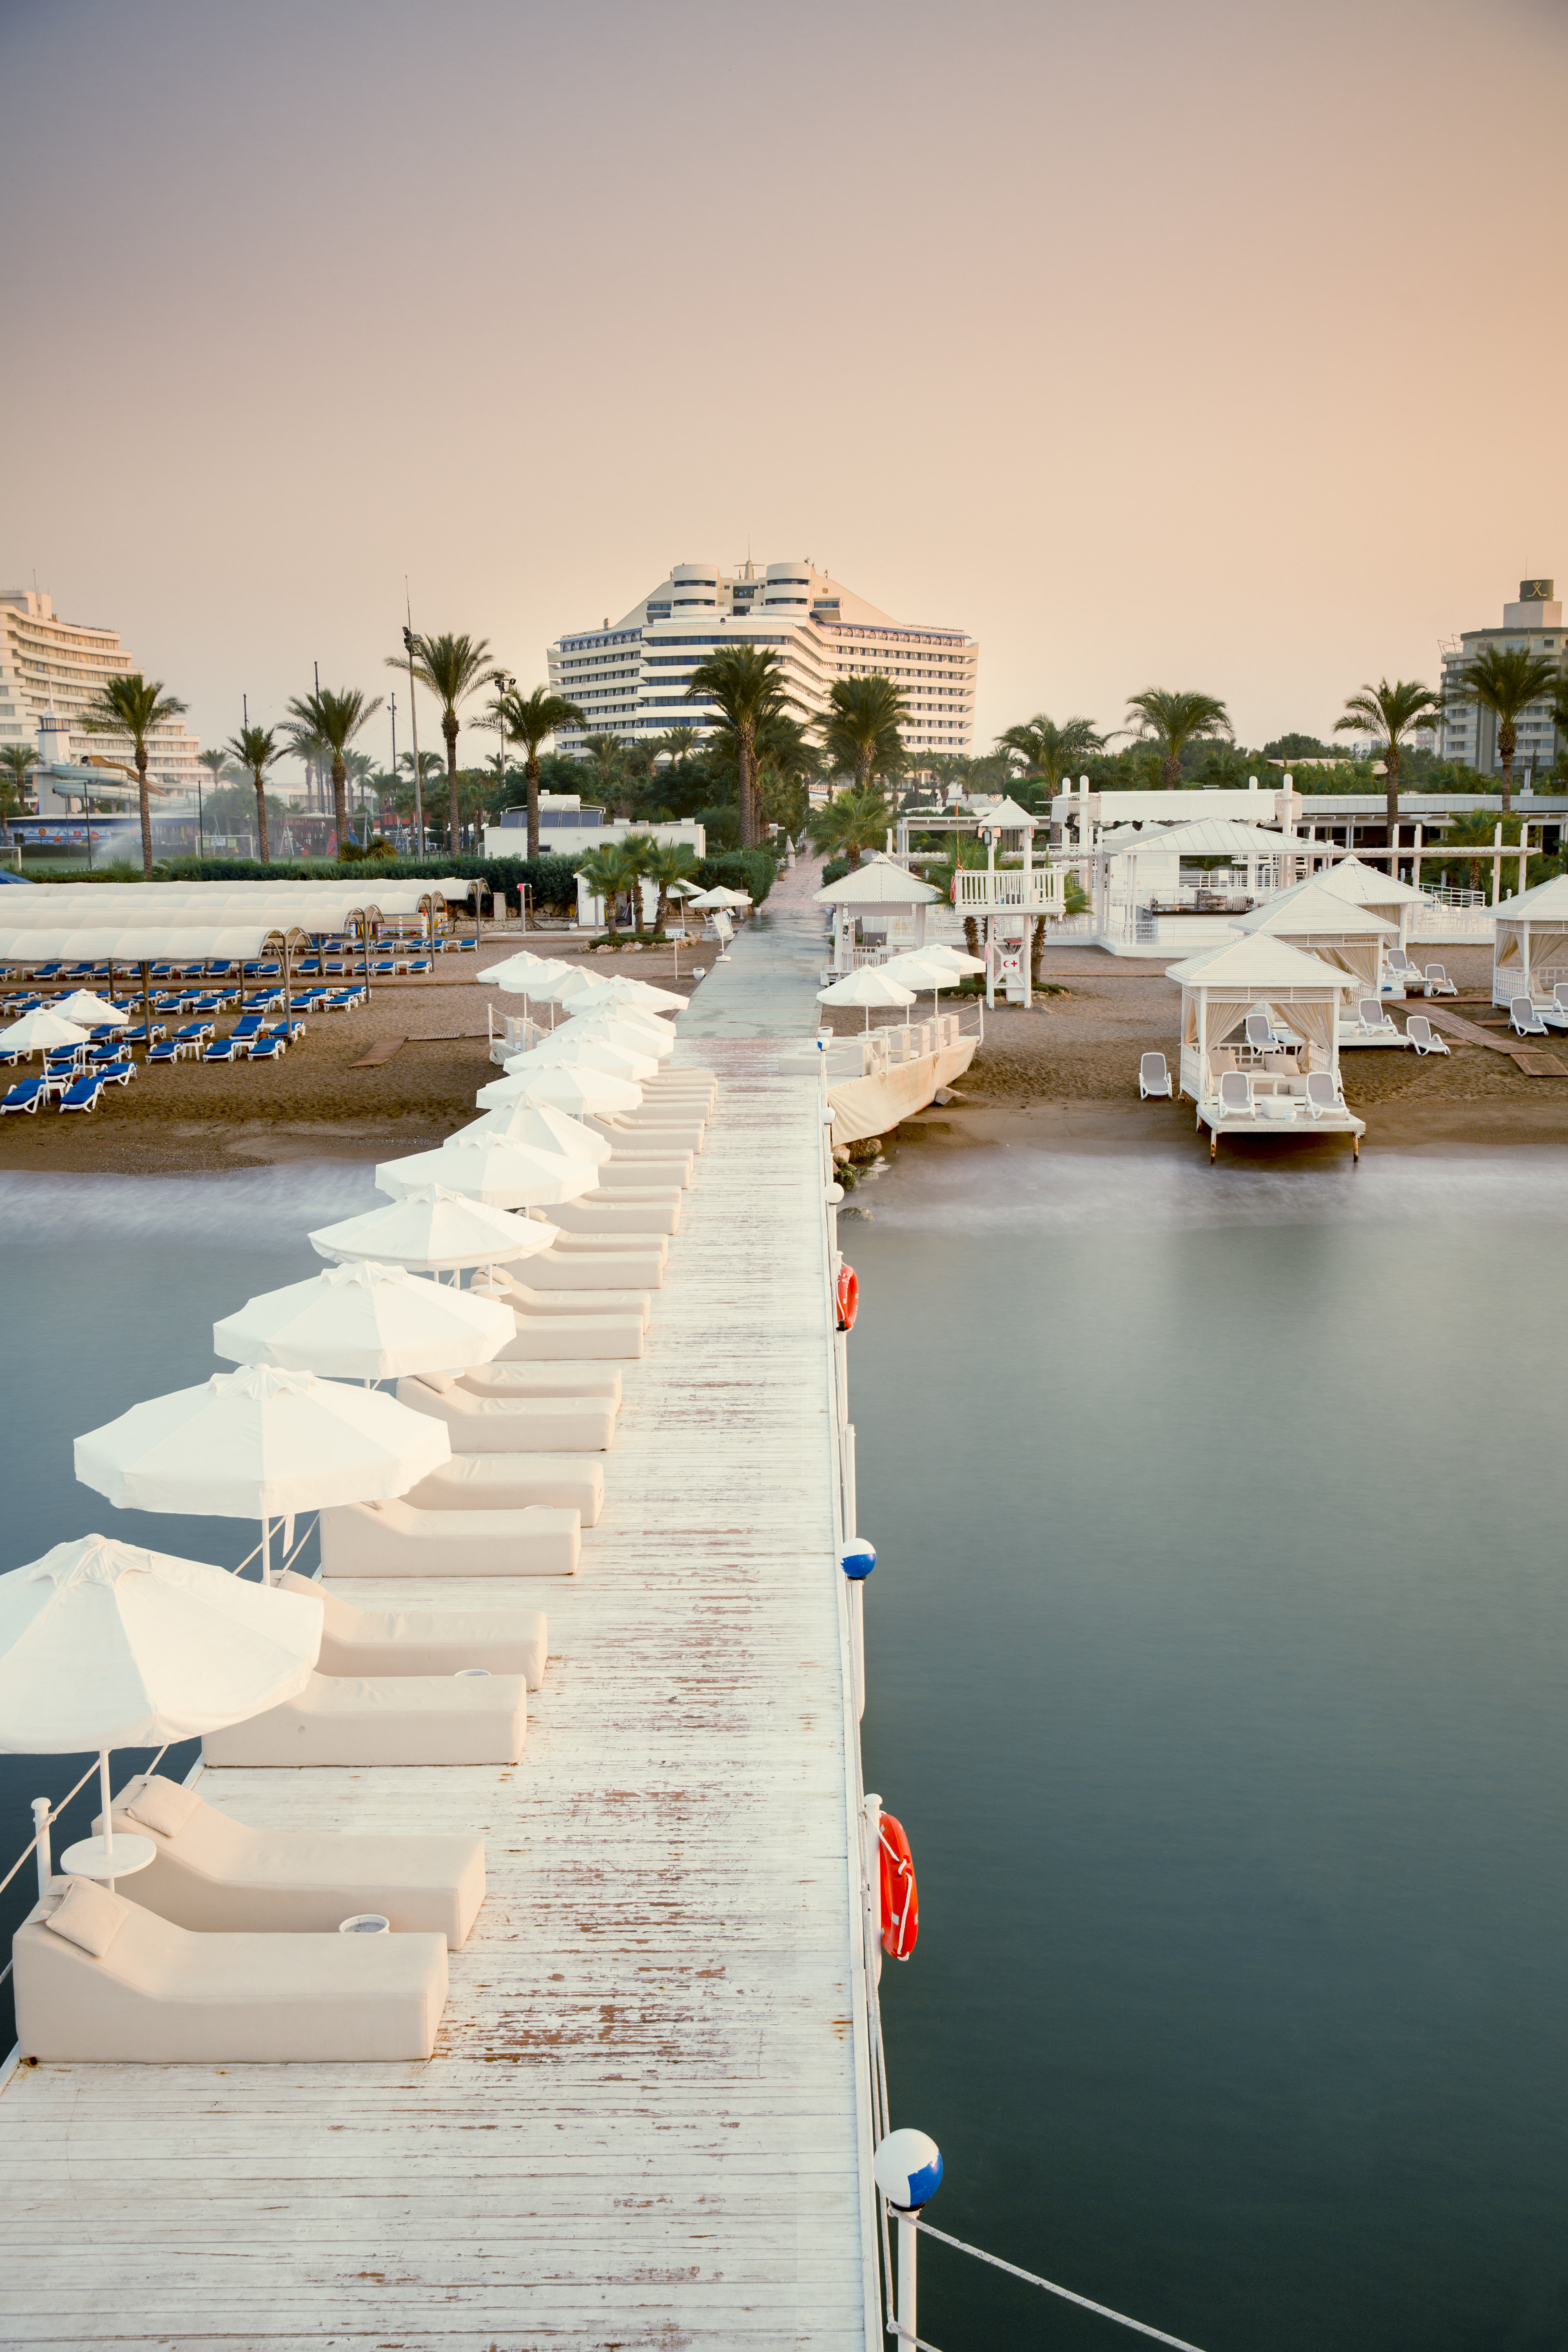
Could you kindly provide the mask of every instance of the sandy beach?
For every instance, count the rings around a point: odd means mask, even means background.
[[[491,934],[478,957],[453,957],[428,979],[377,982],[364,1009],[311,1018],[306,1037],[272,1066],[183,1064],[141,1071],[130,1088],[110,1090],[95,1114],[67,1118],[51,1108],[0,1122],[0,1167],[153,1174],[319,1160],[371,1160],[432,1148],[475,1114],[475,1091],[497,1072],[487,1053],[486,1010],[521,1012],[521,1002],[480,985],[476,972],[518,950],[516,930]],[[1174,1058],[1177,995],[1162,962],[1121,961],[1095,950],[1059,950],[1046,959],[1041,976],[1049,989],[1028,1012],[1001,1005],[986,1016],[984,1045],[950,1104],[905,1122],[897,1139],[950,1149],[1012,1141],[1088,1153],[1203,1148],[1189,1105],[1138,1101],[1138,1057],[1153,1047]],[[1528,1076],[1507,1054],[1456,1038],[1447,1059],[1379,1049],[1347,1052],[1342,1066],[1347,1101],[1369,1122],[1363,1149],[1443,1151],[1568,1142],[1568,1081]],[[591,955],[550,932],[530,938],[539,950],[690,993],[702,949],[682,948],[679,980],[669,949]],[[1489,1006],[1489,951],[1449,948],[1443,958],[1461,993],[1451,1008],[1502,1040],[1507,1029]],[[1303,1139],[1231,1150],[1330,1155],[1343,1143]],[[836,1033],[858,1033],[864,1015],[848,1008],[832,1014]],[[389,1060],[357,1067],[374,1045],[404,1039]]]

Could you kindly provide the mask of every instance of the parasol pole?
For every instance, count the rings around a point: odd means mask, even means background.
[[[104,1860],[109,1868],[107,1885],[110,1894],[115,1890],[112,1871],[112,1832],[109,1751],[100,1748],[99,1758],[100,1792],[104,1837]]]

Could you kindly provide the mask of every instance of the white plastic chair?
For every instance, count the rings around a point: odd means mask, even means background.
[[[1510,1004],[1510,1025],[1516,1034],[1521,1036],[1547,1036],[1550,1033],[1529,996],[1519,995],[1512,998]]]
[[[1364,1031],[1390,1031],[1397,1034],[1397,1026],[1389,1012],[1380,1000],[1363,997],[1359,1002],[1358,1009],[1361,1027]]]
[[[1426,992],[1428,996],[1453,996],[1457,994],[1457,985],[1447,978],[1445,967],[1439,963],[1429,963],[1425,968],[1423,977]]]
[[[1284,1051],[1282,1044],[1274,1036],[1268,1014],[1262,1013],[1255,1013],[1246,1015],[1244,1026],[1245,1042],[1247,1046],[1262,1054],[1272,1055]]]
[[[1411,1040],[1418,1056],[1432,1054],[1447,1055],[1451,1049],[1440,1034],[1435,1031],[1426,1016],[1412,1013],[1407,1017],[1405,1034]]]
[[[1142,1055],[1140,1065],[1139,1082],[1141,1101],[1154,1097],[1173,1098],[1173,1082],[1165,1057],[1162,1053],[1152,1052]]]
[[[1252,1080],[1248,1073],[1241,1071],[1226,1071],[1220,1076],[1218,1100],[1221,1113],[1226,1116],[1254,1116]]]
[[[1309,1116],[1315,1119],[1344,1108],[1342,1094],[1334,1074],[1329,1070],[1309,1073],[1306,1081],[1306,1105]]]
[[[1419,985],[1423,976],[1403,948],[1394,947],[1386,950],[1386,961],[1389,971],[1402,984]]]

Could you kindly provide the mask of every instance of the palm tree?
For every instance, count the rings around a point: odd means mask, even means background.
[[[1335,731],[1370,735],[1378,742],[1385,770],[1387,836],[1389,848],[1388,872],[1396,877],[1398,868],[1399,781],[1405,737],[1419,727],[1429,726],[1443,709],[1442,697],[1418,682],[1399,680],[1392,684],[1384,678],[1374,687],[1368,683],[1346,699],[1343,715],[1335,722]]]
[[[584,746],[593,775],[593,787],[601,805],[613,811],[618,808],[626,789],[628,746],[614,730],[587,735]]]
[[[138,786],[144,876],[151,880],[153,862],[148,781],[149,739],[153,732],[186,711],[186,704],[164,691],[162,682],[147,680],[138,672],[107,678],[77,722],[86,732],[123,737],[131,741]]]
[[[540,751],[543,743],[566,725],[587,729],[589,722],[576,703],[538,686],[526,698],[514,690],[503,691],[490,706],[492,716],[483,723],[498,728],[504,744],[508,740],[523,747],[527,813],[527,856],[532,860],[540,855]]]
[[[1105,740],[1086,717],[1072,717],[1060,727],[1046,714],[1040,712],[1027,721],[1006,730],[997,739],[998,748],[1018,753],[1045,784],[1051,797],[1059,793],[1073,766],[1084,756],[1105,750]]]
[[[346,793],[346,751],[351,741],[381,706],[382,697],[367,699],[361,689],[346,688],[338,690],[318,689],[306,696],[291,698],[289,707],[297,749],[306,739],[314,739],[331,754],[335,835],[340,855],[349,840]]]
[[[250,774],[256,791],[259,855],[260,863],[270,863],[265,779],[267,770],[284,755],[287,746],[278,744],[271,730],[247,724],[225,747],[225,755]]]
[[[472,638],[465,634],[444,633],[435,635],[414,635],[411,650],[386,658],[386,666],[405,673],[411,668],[414,681],[425,684],[441,704],[443,732],[446,740],[449,812],[449,838],[455,854],[460,830],[457,751],[459,725],[457,705],[482,684],[489,682],[494,668],[487,640]]]
[[[826,755],[837,772],[851,774],[856,790],[864,791],[874,773],[893,773],[904,763],[899,729],[911,715],[900,688],[884,676],[835,679],[829,689],[828,709],[820,728]]]
[[[691,849],[686,845],[656,845],[642,861],[642,871],[648,879],[658,884],[658,894],[654,928],[657,932],[664,929],[668,915],[671,887],[678,882],[694,880],[697,871],[697,861]]]
[[[1152,688],[1129,698],[1128,727],[1123,730],[1151,739],[1159,750],[1161,761],[1160,789],[1172,790],[1180,786],[1182,753],[1189,741],[1206,735],[1233,733],[1232,725],[1224,702],[1209,695],[1194,690],[1171,691]]]
[[[635,857],[628,855],[625,847],[614,844],[602,845],[583,860],[577,870],[586,881],[594,896],[603,899],[605,908],[605,927],[612,947],[618,941],[616,914],[619,897],[628,890],[633,894],[635,921],[637,886],[640,869]]]
[[[893,804],[879,785],[869,782],[863,786],[849,787],[807,816],[805,827],[815,847],[826,856],[846,856],[851,871],[858,868],[864,851],[883,847],[889,827],[897,820]]]
[[[758,730],[766,720],[784,715],[796,705],[786,686],[783,662],[777,653],[742,644],[719,648],[693,669],[685,698],[704,700],[715,707],[718,730],[731,739],[738,772],[741,847],[754,846],[759,837],[756,782]]]
[[[222,749],[205,749],[197,754],[197,763],[207,769],[215,793],[228,766],[228,756],[226,751]]]
[[[1451,690],[1450,700],[1460,705],[1474,705],[1491,713],[1497,723],[1497,749],[1502,771],[1502,813],[1508,815],[1511,803],[1511,773],[1517,745],[1516,720],[1528,705],[1552,692],[1561,683],[1562,674],[1554,662],[1524,647],[1487,646],[1467,664]]]
[[[686,761],[697,751],[701,740],[700,730],[689,724],[679,724],[665,730],[648,747],[655,761],[667,757],[678,772],[683,768]]]
[[[25,808],[29,770],[38,764],[38,755],[29,745],[16,743],[0,747],[0,830],[8,840],[10,814]]]

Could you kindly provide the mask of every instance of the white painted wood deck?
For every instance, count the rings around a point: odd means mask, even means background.
[[[517,1769],[209,1773],[203,1794],[254,1822],[483,1831],[489,1891],[468,1946],[452,1958],[450,2005],[429,2065],[21,2068],[0,2096],[1,2341],[36,2346],[442,2348],[442,2352],[531,2352],[531,2347],[861,2347],[877,2338],[864,2125],[841,1597],[836,1555],[817,1101],[813,1079],[774,1075],[778,1046],[716,1040],[687,1054],[718,1069],[722,1088],[641,1365],[630,1367],[605,1509],[576,1580],[353,1584],[354,1600],[489,1608],[510,1594],[549,1611],[551,1663]]]

